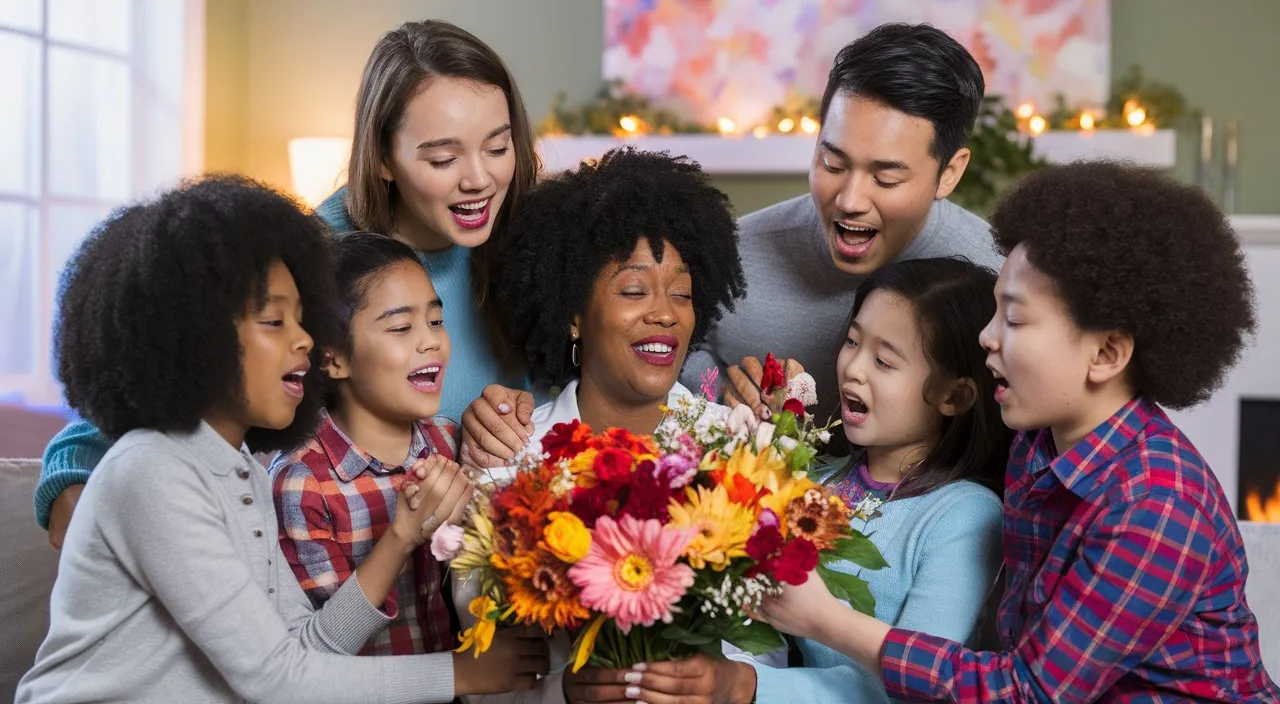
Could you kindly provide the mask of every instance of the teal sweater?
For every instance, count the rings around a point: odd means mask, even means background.
[[[891,501],[880,506],[880,513],[867,524],[854,520],[854,528],[868,532],[890,566],[877,571],[862,572],[876,601],[875,617],[886,623],[973,645],[987,597],[1002,563],[1002,503],[990,490],[968,481],[958,481],[921,496]],[[758,675],[757,702],[849,703],[870,704],[889,702],[881,681],[844,655],[817,642],[801,638],[798,643],[806,666],[779,670],[753,662]],[[844,571],[856,573],[857,568],[846,562]]]
[[[419,258],[431,277],[434,288],[443,302],[445,325],[450,337],[451,355],[446,371],[440,414],[457,421],[470,402],[478,397],[487,385],[496,382],[512,388],[529,388],[529,381],[521,376],[505,375],[493,352],[485,322],[475,305],[471,290],[470,249],[454,246],[440,252],[418,252]],[[50,508],[54,500],[70,485],[84,483],[111,445],[92,423],[82,420],[71,423],[53,438],[44,453],[40,480],[34,498],[36,518],[41,527],[47,529]],[[345,206],[345,186],[323,202],[315,212],[337,233],[354,230]]]

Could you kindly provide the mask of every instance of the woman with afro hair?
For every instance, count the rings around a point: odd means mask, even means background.
[[[268,473],[250,453],[291,448],[315,428],[320,405],[318,350],[340,343],[333,312],[336,297],[327,228],[284,196],[244,178],[213,177],[184,185],[155,199],[123,209],[90,235],[70,264],[55,338],[59,375],[71,405],[115,441],[84,490],[52,593],[49,633],[17,690],[16,701],[346,701],[449,702],[455,695],[452,653],[386,658],[350,658],[391,619],[383,607],[398,564],[372,574],[366,585],[350,578],[319,610],[313,608],[281,553]],[[452,503],[432,488],[418,506],[417,524],[437,525],[455,510],[464,492],[452,492]],[[426,527],[416,537],[420,544],[431,537]]]
[[[540,183],[525,198],[499,262],[497,300],[510,336],[525,353],[536,380],[563,389],[555,400],[533,410],[530,449],[556,424],[578,421],[597,429],[622,428],[638,434],[652,434],[674,400],[691,392],[676,381],[688,351],[704,337],[708,329],[745,292],[735,224],[725,194],[714,188],[697,165],[684,158],[621,147],[605,154],[601,159]],[[557,672],[537,686],[554,702],[562,690],[572,702],[581,693]],[[473,589],[455,574],[454,604],[462,615]],[[560,635],[553,643],[552,671],[563,665],[568,642]],[[514,469],[498,466],[489,475],[501,483],[509,480]]]

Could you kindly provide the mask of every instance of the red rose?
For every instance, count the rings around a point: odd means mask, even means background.
[[[633,455],[628,451],[616,448],[605,448],[598,453],[594,461],[593,467],[596,477],[603,482],[613,482],[628,481],[634,461]]]
[[[772,354],[768,352],[764,363],[762,377],[760,386],[763,393],[767,394],[778,388],[785,386],[786,382],[784,372],[782,366]]]
[[[580,421],[576,419],[568,423],[556,423],[541,440],[543,452],[550,456],[550,462],[554,463],[565,458],[570,458],[577,455],[585,448],[575,436],[580,426]]]
[[[665,524],[669,519],[669,507],[673,493],[668,484],[658,479],[651,470],[645,471],[643,465],[630,475],[630,484],[626,492],[626,496],[619,514],[628,514],[639,520],[656,519]],[[644,462],[651,464],[650,460]]]
[[[783,545],[780,556],[774,561],[774,577],[777,581],[791,584],[796,586],[801,585],[807,580],[808,575],[816,566],[818,562],[818,552],[814,544],[804,538],[795,538]]]
[[[805,410],[803,404],[800,400],[793,398],[788,398],[783,405],[783,410],[792,412],[798,421],[802,421],[805,417]]]

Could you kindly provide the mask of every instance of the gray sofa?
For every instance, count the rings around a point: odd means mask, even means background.
[[[0,575],[4,576],[5,587],[0,596],[0,618],[4,647],[0,648],[0,702],[10,701],[17,682],[30,665],[47,629],[49,594],[57,572],[57,553],[49,546],[46,533],[37,527],[33,518],[32,499],[39,472],[39,460],[0,460],[0,552]],[[1242,523],[1241,530],[1245,540],[1251,570],[1246,589],[1249,602],[1260,623],[1263,658],[1272,677],[1280,675],[1280,524]]]

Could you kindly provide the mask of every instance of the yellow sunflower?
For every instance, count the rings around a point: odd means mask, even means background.
[[[730,501],[727,491],[722,485],[713,489],[685,487],[686,501],[682,503],[673,500],[669,506],[670,520],[669,526],[675,528],[693,528],[698,532],[684,553],[694,569],[702,569],[709,565],[717,571],[725,569],[733,558],[746,556],[746,544],[751,535],[755,522],[755,514],[753,508]]]

